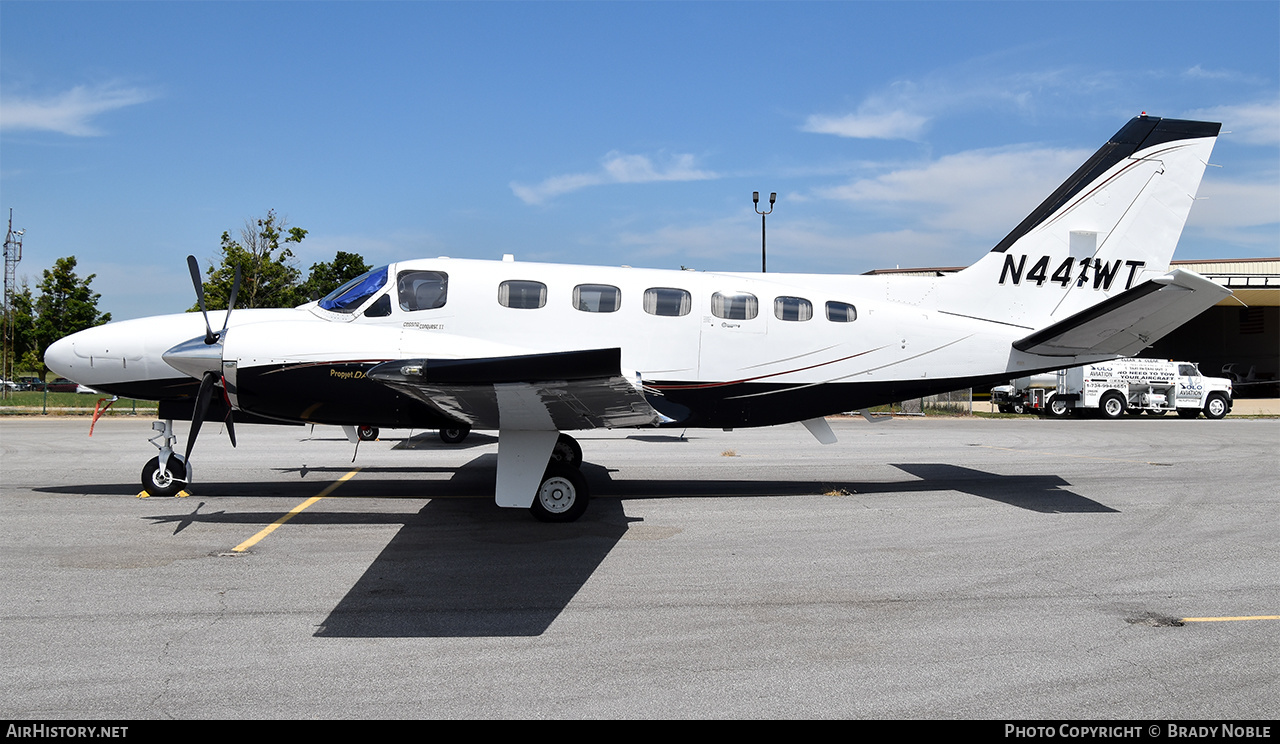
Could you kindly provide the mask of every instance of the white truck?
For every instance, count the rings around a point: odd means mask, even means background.
[[[1000,411],[1017,413],[1034,412],[1056,417],[1091,411],[1110,419],[1145,412],[1156,417],[1174,411],[1183,418],[1196,418],[1201,412],[1209,419],[1222,419],[1233,406],[1233,384],[1229,379],[1203,376],[1195,363],[1139,358],[1123,358],[1012,380],[1011,384],[991,389],[991,399]]]

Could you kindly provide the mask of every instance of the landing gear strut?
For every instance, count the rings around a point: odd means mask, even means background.
[[[168,497],[180,494],[191,479],[191,468],[184,458],[173,451],[173,447],[176,442],[171,420],[154,421],[152,429],[161,433],[148,440],[160,450],[159,455],[151,460],[144,466],[141,476],[142,487],[147,495]]]

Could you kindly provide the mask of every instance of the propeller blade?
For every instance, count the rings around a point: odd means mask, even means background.
[[[193,255],[188,255],[187,262],[195,290],[199,306],[205,321],[206,327],[206,333],[205,344],[213,344],[216,340],[209,323],[198,262]]]
[[[192,423],[184,456],[184,461],[189,462],[191,453],[208,408],[215,383],[216,375],[210,372],[205,374],[202,378],[192,419]]]
[[[232,444],[233,448],[237,446],[233,420],[233,408],[229,398],[225,376],[222,378],[223,394],[224,401],[227,407],[227,413],[224,420],[227,430],[228,435]]]
[[[219,334],[219,338],[225,338],[225,332],[228,325],[231,312],[235,305],[241,281],[241,269],[239,265],[236,265],[233,283],[230,294],[228,306],[222,330]]]

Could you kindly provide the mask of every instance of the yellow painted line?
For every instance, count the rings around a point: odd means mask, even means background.
[[[1181,622],[1214,622],[1237,621],[1262,620],[1280,620],[1280,615],[1264,615],[1260,616],[1235,616],[1213,617],[1183,618]]]
[[[361,469],[357,468],[347,473],[339,479],[328,486],[317,495],[308,499],[246,541],[233,548],[231,552],[245,552],[280,526],[307,508],[330,494],[341,485],[356,475]]]

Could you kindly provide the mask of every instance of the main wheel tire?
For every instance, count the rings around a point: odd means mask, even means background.
[[[1126,414],[1127,406],[1124,397],[1118,392],[1112,391],[1105,394],[1100,401],[1098,410],[1100,415],[1104,418],[1109,419],[1117,419]]]
[[[179,493],[187,484],[188,471],[184,463],[178,455],[174,454],[169,456],[165,469],[160,469],[160,461],[158,456],[149,461],[143,468],[141,477],[142,487],[150,496],[165,497],[172,497]]]
[[[583,457],[581,447],[574,438],[564,434],[560,434],[550,457],[550,463],[568,466],[574,469],[580,469]]]
[[[1180,408],[1176,410],[1179,417],[1189,419],[1194,419],[1198,417],[1200,413],[1200,409],[1188,408]]]
[[[1206,418],[1215,420],[1222,419],[1227,413],[1229,409],[1226,398],[1221,393],[1212,393],[1208,398],[1204,407],[1203,412]]]
[[[380,433],[378,427],[366,426],[359,426],[357,429],[357,436],[360,441],[372,441],[377,439]]]
[[[532,514],[538,521],[563,523],[575,521],[583,515],[588,507],[589,496],[585,479],[578,470],[562,465],[552,464],[546,469],[530,510]]]
[[[455,427],[451,428],[443,428],[439,430],[439,436],[442,441],[447,444],[458,444],[466,439],[470,431],[469,427]]]
[[[1048,406],[1046,408],[1047,415],[1052,418],[1064,418],[1070,413],[1071,409],[1065,400],[1060,400],[1055,397],[1050,399]]]

